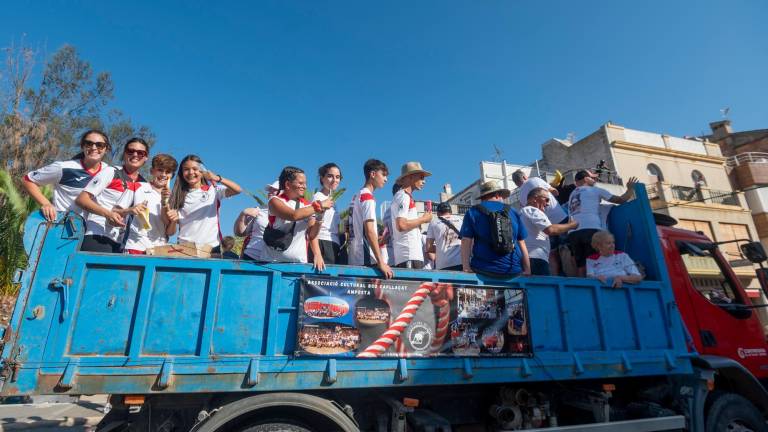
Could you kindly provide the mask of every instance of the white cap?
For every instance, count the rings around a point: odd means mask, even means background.
[[[278,191],[280,190],[279,181],[277,181],[277,180],[270,184],[267,184],[264,189],[267,193],[268,192],[272,190]]]

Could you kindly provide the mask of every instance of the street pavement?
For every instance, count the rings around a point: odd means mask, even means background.
[[[84,396],[77,399],[59,396],[47,397],[35,397],[34,403],[18,404],[6,404],[0,405],[0,432],[9,431],[22,431],[29,432],[33,431],[50,432],[54,431],[83,432],[91,430],[91,426],[96,425],[104,415],[103,408],[107,401],[107,395],[96,395],[94,396]]]

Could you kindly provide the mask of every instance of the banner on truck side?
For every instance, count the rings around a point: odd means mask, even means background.
[[[460,284],[342,277],[305,277],[300,280],[301,292],[295,356],[306,356],[376,358],[387,357],[528,356],[532,355],[527,304],[524,290],[504,287],[464,285]]]

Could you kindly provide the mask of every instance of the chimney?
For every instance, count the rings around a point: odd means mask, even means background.
[[[713,122],[709,124],[713,134],[712,137],[714,141],[719,141],[727,137],[732,133],[731,124],[731,120],[723,120],[721,121]]]
[[[445,184],[443,187],[443,192],[448,195],[452,195],[452,188],[450,184]]]

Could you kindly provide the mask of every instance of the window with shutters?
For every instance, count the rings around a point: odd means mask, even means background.
[[[741,224],[719,223],[719,229],[720,235],[719,241],[723,242],[737,240],[746,240],[742,242],[727,243],[719,246],[722,253],[728,261],[741,259],[742,255],[739,246],[742,244],[751,240],[749,230],[747,225]]]
[[[683,219],[679,219],[676,227],[696,232],[701,232],[713,241],[715,240],[712,229],[711,225],[708,221],[704,221]]]

